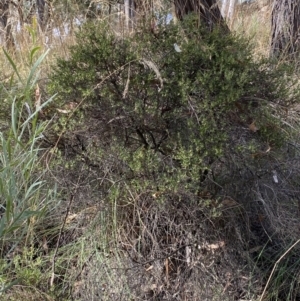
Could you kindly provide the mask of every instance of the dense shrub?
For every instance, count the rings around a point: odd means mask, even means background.
[[[233,34],[226,36],[216,30],[210,33],[198,28],[191,17],[178,25],[159,26],[153,30],[142,29],[131,36],[122,37],[115,35],[105,23],[85,24],[78,33],[76,46],[72,47],[68,59],[58,59],[51,76],[51,93],[59,92],[55,102],[59,109],[52,131],[54,135],[51,170],[71,186],[75,183],[84,193],[78,193],[76,205],[78,211],[96,202],[106,231],[105,242],[127,246],[124,267],[135,265],[138,257],[143,271],[146,262],[174,257],[174,267],[173,283],[185,283],[190,269],[186,264],[183,250],[191,243],[219,241],[226,243],[226,252],[234,250],[233,258],[237,258],[236,253],[244,254],[244,250],[253,250],[253,246],[265,246],[267,251],[272,251],[273,247],[284,246],[287,231],[279,235],[275,225],[284,211],[294,220],[295,209],[291,204],[291,198],[297,195],[297,165],[299,154],[284,142],[289,139],[291,126],[283,118],[289,103],[299,100],[297,80],[286,66],[277,66],[268,61],[255,61],[248,42]],[[198,280],[202,278],[202,265],[194,266],[194,271],[200,271],[191,282],[198,288]],[[96,269],[89,275],[99,289],[100,272]],[[150,282],[141,276],[133,287],[142,287],[141,282]],[[78,105],[75,110],[61,110],[63,106],[72,107],[72,101]],[[170,299],[174,299],[174,286],[170,285],[169,293]],[[156,283],[161,288],[161,272]],[[107,210],[107,220],[103,218],[105,205]],[[128,265],[128,254],[134,258]],[[94,242],[95,233],[94,229],[90,234]],[[103,266],[88,260],[93,266]],[[257,260],[257,256],[251,252],[250,256]],[[99,219],[95,219],[95,225],[99,225]],[[277,258],[273,252],[271,258]],[[131,277],[126,275],[126,281]]]
[[[270,111],[269,102],[275,104],[296,97],[285,89],[287,79],[282,78],[283,71],[279,73],[264,62],[254,62],[248,42],[234,35],[226,35],[216,30],[210,34],[196,26],[192,16],[179,26],[169,25],[150,30],[144,29],[130,37],[117,37],[105,23],[85,24],[77,34],[77,45],[72,47],[69,59],[58,59],[51,78],[52,91],[59,92],[58,105],[76,100],[81,106],[69,120],[69,131],[77,128],[94,129],[97,124],[96,134],[101,141],[101,148],[116,152],[121,160],[134,175],[158,180],[163,187],[162,177],[167,176],[169,186],[171,177],[175,184],[192,182],[193,186],[203,180],[205,171],[211,163],[236,146],[227,143],[233,128],[237,126],[244,127],[255,139],[273,146],[280,144],[283,138],[277,115]],[[250,142],[249,147],[255,153],[255,143]]]

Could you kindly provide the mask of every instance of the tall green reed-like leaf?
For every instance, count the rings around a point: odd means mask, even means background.
[[[17,76],[19,81],[23,83],[22,78],[15,63],[11,57],[5,49],[3,47],[3,51],[5,55],[12,67],[14,71]]]
[[[17,129],[18,124],[18,120],[17,120],[19,113],[18,115],[18,111],[16,111],[16,107],[15,105],[16,101],[16,97],[14,97],[11,108],[11,128],[13,132],[14,137],[18,137],[17,136],[18,127]]]
[[[21,124],[21,128],[22,128],[21,134],[23,134],[25,129],[26,129],[26,127],[31,121],[33,124],[32,129],[35,130],[36,130],[36,124],[38,113],[45,107],[55,98],[56,94],[51,97],[45,102],[37,109]],[[38,133],[40,132],[42,131],[38,131]]]
[[[29,74],[27,78],[26,86],[28,87],[32,87],[37,82],[38,74],[38,69],[40,65],[45,58],[49,52],[49,48],[45,53],[42,54],[32,66],[32,67]]]
[[[38,112],[50,102],[53,100],[54,96],[44,102],[44,104],[38,108],[34,108],[31,100],[33,89],[39,78],[39,67],[46,55],[46,54],[41,55],[33,65],[27,76],[22,79],[17,66],[7,53],[7,57],[16,75],[17,83],[12,83],[9,87],[18,87],[18,92],[13,88],[11,90],[7,89],[6,96],[11,104],[11,110],[10,129],[3,133],[0,132],[0,240],[1,247],[0,250],[0,259],[5,261],[9,254],[13,252],[19,245],[24,246],[34,244],[33,240],[37,233],[35,230],[37,225],[41,224],[47,214],[57,206],[55,185],[50,185],[44,179],[44,173],[40,167],[39,157],[40,149],[39,145],[41,137],[47,126],[47,122],[40,122],[38,119]],[[0,267],[0,275],[12,275],[0,286],[0,295],[17,283],[20,279],[9,271],[13,267],[9,259],[6,265]],[[24,107],[26,103],[31,105],[32,111],[24,121]]]
[[[33,104],[33,89],[37,85],[39,78],[41,64],[45,58],[48,52],[44,53],[34,61],[34,57],[38,49],[36,46],[30,53],[30,61],[31,67],[26,75],[20,73],[17,65],[9,54],[4,50],[5,55],[9,62],[14,72],[16,81],[10,85],[11,89],[7,88],[6,95],[11,104],[11,112],[10,129],[3,133],[0,132],[0,203],[1,207],[0,214],[0,242],[2,246],[0,256],[6,255],[14,250],[18,244],[22,243],[24,245],[32,240],[27,238],[34,230],[37,223],[42,220],[47,212],[56,206],[56,189],[54,185],[51,187],[44,179],[44,173],[40,167],[39,154],[41,150],[39,145],[41,137],[47,126],[47,122],[38,120],[38,112],[53,100],[54,96],[50,98],[36,109]],[[24,110],[25,106],[30,106],[24,122]],[[18,87],[17,91],[11,87]]]
[[[35,47],[30,51],[30,64],[34,63],[33,62],[34,57],[36,52],[37,52],[42,48],[39,46]]]
[[[40,47],[34,47],[30,52],[30,63],[31,67],[27,75],[23,78],[18,70],[17,65],[7,51],[3,49],[4,53],[10,64],[14,72],[17,76],[18,81],[21,86],[18,97],[15,94],[12,99],[12,110],[11,115],[12,121],[11,127],[14,133],[15,138],[16,137],[17,129],[17,125],[21,127],[21,124],[17,118],[17,117],[21,117],[21,113],[19,111],[24,109],[24,106],[28,106],[30,110],[28,113],[29,118],[27,118],[23,125],[27,125],[31,122],[31,128],[26,128],[30,131],[35,132],[35,129],[37,121],[38,113],[41,109],[47,105],[53,100],[54,96],[42,104],[38,109],[33,106],[32,96],[33,88],[37,85],[40,74],[40,69],[41,64],[46,57],[49,52],[49,49],[44,53],[38,57],[36,61],[33,60]],[[24,133],[24,130],[19,133],[21,138]],[[19,101],[22,97],[23,101]]]

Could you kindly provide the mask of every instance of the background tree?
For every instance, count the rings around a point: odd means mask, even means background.
[[[132,20],[134,16],[134,4],[133,0],[124,0],[124,4],[125,22],[126,26],[128,31],[131,25]]]
[[[220,25],[227,30],[229,30],[222,16],[218,5],[216,0],[177,0],[171,1],[143,0],[125,0],[124,3],[125,27],[129,28],[133,23],[137,24],[142,20],[148,20],[156,18],[155,14],[159,11],[164,10],[168,11],[172,11],[173,17],[172,18],[182,20],[186,14],[193,13],[193,12],[199,15],[201,22],[211,30],[216,24]],[[232,2],[236,0],[231,0]]]
[[[214,27],[216,25],[223,27],[225,30],[229,30],[223,18],[216,0],[174,0],[174,2],[176,17],[180,20],[182,20],[184,16],[190,13],[194,12],[199,15],[200,21],[211,31]]]
[[[36,0],[36,5],[38,16],[38,22],[42,31],[44,32],[46,30],[48,22],[50,18],[51,12],[51,4],[49,0]]]
[[[299,36],[300,14],[300,8],[299,1],[293,0],[275,0],[273,5],[272,16],[272,28],[271,51],[271,56],[277,57],[280,55],[286,55],[292,57],[299,51]]]
[[[222,2],[221,9],[221,13],[224,18],[228,19],[232,19],[234,13],[236,2],[237,4],[237,0],[223,0]]]
[[[32,19],[33,16],[36,15],[38,23],[42,32],[45,32],[49,23],[51,15],[52,8],[50,0],[20,0],[14,1],[10,0],[11,8],[13,9],[17,9],[18,13],[18,21],[21,26],[25,23],[30,23]],[[10,15],[14,14],[11,10]]]
[[[36,16],[37,21],[39,25],[41,32],[46,32],[47,28],[50,23],[52,8],[51,0],[14,0],[4,0],[0,2],[0,23],[3,29],[2,31],[3,33],[5,44],[7,48],[14,48],[15,41],[14,40],[14,35],[17,30],[17,28],[22,29],[25,23],[31,23],[33,16]]]
[[[0,3],[0,22],[4,30],[3,29],[4,35],[4,40],[7,47],[8,48],[13,48],[14,44],[12,33],[12,29],[11,22],[9,22],[9,18],[10,12],[9,13],[10,2],[12,1],[6,0],[2,0]]]

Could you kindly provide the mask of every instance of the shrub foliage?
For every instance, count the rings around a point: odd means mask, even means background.
[[[246,128],[251,134],[251,124],[255,126],[253,134],[257,140],[276,147],[282,140],[282,134],[277,118],[270,112],[269,103],[276,105],[283,99],[293,99],[294,95],[287,95],[287,90],[279,89],[278,80],[285,86],[282,74],[268,67],[267,63],[254,61],[249,43],[233,34],[225,35],[217,30],[209,33],[197,26],[194,18],[190,17],[178,26],[170,24],[147,30],[147,28],[128,37],[117,37],[105,23],[85,24],[77,34],[77,45],[72,47],[69,58],[58,60],[51,77],[51,91],[59,92],[58,105],[72,101],[80,102],[80,107],[69,120],[67,130],[72,130],[80,128],[89,129],[97,127],[97,135],[101,142],[101,148],[112,151],[117,149],[118,156],[133,175],[157,181],[164,187],[166,178],[170,186],[170,179],[175,179],[174,183],[191,183],[196,190],[210,165],[235,146],[228,142],[233,129],[237,126]]]

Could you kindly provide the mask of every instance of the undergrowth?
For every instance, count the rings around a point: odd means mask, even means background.
[[[56,184],[47,182],[44,178],[44,172],[40,163],[40,155],[42,151],[40,144],[43,138],[43,134],[49,122],[39,122],[38,117],[39,113],[44,106],[51,102],[51,98],[43,104],[39,104],[38,76],[40,65],[47,53],[37,57],[37,47],[31,51],[31,64],[29,73],[24,77],[19,73],[18,68],[12,57],[4,50],[4,55],[10,64],[13,74],[8,84],[1,83],[1,94],[4,104],[3,108],[10,117],[9,129],[0,133],[0,189],[1,211],[0,231],[1,251],[1,266],[0,270],[1,284],[0,292],[2,296],[14,285],[26,285],[39,286],[43,280],[43,267],[42,260],[36,247],[38,243],[40,227],[44,225],[47,219],[47,215],[51,214],[59,204],[56,198]],[[4,105],[9,105],[11,108],[10,113]]]
[[[227,300],[240,299],[297,300],[299,293],[297,281],[299,266],[296,256],[298,248],[294,243],[297,239],[297,210],[299,151],[296,120],[298,113],[291,113],[299,101],[298,81],[291,66],[254,57],[250,42],[236,34],[224,35],[217,30],[207,34],[191,16],[179,25],[165,24],[153,28],[147,25],[131,35],[119,36],[104,22],[86,23],[79,28],[76,45],[71,47],[67,58],[60,58],[52,65],[48,83],[42,87],[39,71],[47,53],[37,56],[41,48],[33,47],[29,54],[29,72],[23,76],[13,56],[3,52],[13,75],[1,84],[1,93],[10,122],[1,114],[0,185],[1,215],[0,230],[1,252],[0,275],[1,292],[4,300],[18,300],[26,296],[27,300],[127,300],[139,298],[145,300]]]

